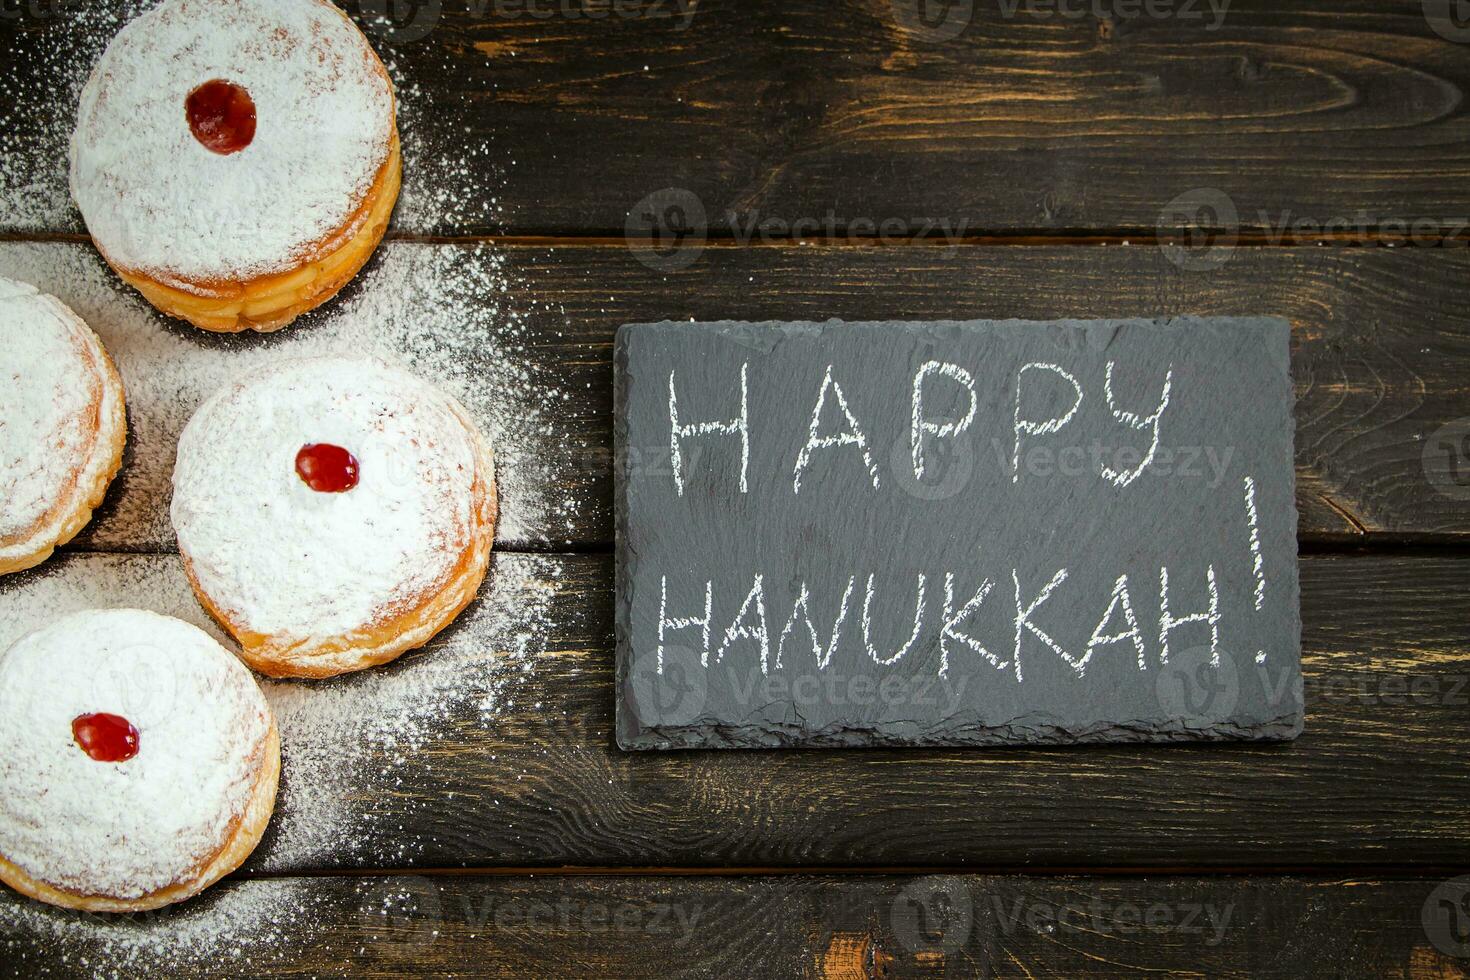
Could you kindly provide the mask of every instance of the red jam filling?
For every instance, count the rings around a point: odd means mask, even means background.
[[[256,110],[252,99],[244,88],[227,81],[216,79],[202,84],[189,94],[186,101],[186,113],[192,133],[202,145],[216,154],[226,155],[242,151],[253,141],[256,129]]]
[[[313,490],[325,493],[341,493],[352,489],[359,483],[359,462],[347,449],[330,444],[319,443],[304,445],[297,454],[295,464],[298,475]]]
[[[95,761],[107,763],[118,763],[128,761],[138,754],[139,746],[139,732],[130,722],[117,715],[106,713],[94,713],[78,716],[72,723],[73,737],[78,746]]]

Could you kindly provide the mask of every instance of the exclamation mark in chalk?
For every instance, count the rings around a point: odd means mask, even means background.
[[[1258,524],[1258,513],[1255,500],[1255,484],[1252,476],[1245,476],[1243,480],[1245,506],[1249,532],[1249,543],[1252,559],[1255,582],[1254,597],[1254,609],[1259,612],[1263,609],[1265,593],[1265,582]],[[1257,650],[1255,658],[1257,663],[1263,663],[1266,658],[1265,650]]]

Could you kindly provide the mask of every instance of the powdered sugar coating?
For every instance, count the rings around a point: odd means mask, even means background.
[[[475,519],[474,482],[481,451],[465,412],[453,399],[410,374],[379,359],[335,356],[289,360],[242,378],[204,402],[180,436],[171,512],[181,551],[188,557],[201,589],[237,628],[269,636],[305,640],[337,636],[372,626],[410,609],[422,596],[442,589],[471,540]],[[315,442],[346,448],[359,461],[359,484],[346,493],[320,493],[307,486],[294,469],[298,450]]]
[[[262,764],[270,723],[269,708],[248,670],[202,630],[178,620],[141,610],[117,609],[77,612],[18,640],[0,659],[0,853],[34,878],[75,893],[133,900],[191,877],[221,850],[249,803]],[[97,763],[75,744],[70,724],[80,715],[99,711],[122,715],[139,730],[138,755],[124,763]]]
[[[336,7],[322,0],[169,0],[128,24],[109,45],[83,89],[71,149],[71,190],[93,237],[112,263],[182,289],[223,281],[248,280],[288,269],[312,256],[354,217],[389,155],[393,126],[393,97],[388,79],[367,41]],[[219,78],[245,87],[256,107],[257,128],[254,140],[241,152],[221,156],[207,149],[192,135],[185,111],[186,96],[200,84]]]
[[[61,302],[27,284],[0,278],[0,505],[0,563],[22,557],[55,540],[60,526],[83,502],[79,499],[101,476],[110,461],[119,392],[108,382],[103,351],[94,333]]]

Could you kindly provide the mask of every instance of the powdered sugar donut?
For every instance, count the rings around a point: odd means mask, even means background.
[[[118,373],[94,332],[63,303],[25,283],[0,278],[0,574],[32,567],[48,558],[56,546],[71,539],[87,523],[120,466],[126,435],[124,392]]]
[[[240,865],[259,842],[274,806],[280,766],[278,737],[269,707],[249,671],[205,632],[179,620],[140,610],[119,609],[78,612],[22,638],[0,657],[0,786],[0,879],[28,896],[53,904],[92,911],[134,911],[155,908],[190,897]]]
[[[427,642],[472,600],[487,571],[496,515],[493,460],[484,440],[459,402],[406,372],[373,358],[329,356],[288,361],[242,378],[204,402],[180,437],[171,512],[186,570],[203,605],[236,637],[250,666],[272,676],[325,677],[382,663]]]
[[[325,0],[166,0],[127,25],[111,42],[83,88],[71,150],[71,190],[94,241],[111,266],[160,310],[213,331],[274,330],[330,298],[355,274],[380,242],[399,191],[400,158],[391,81],[370,44],[340,10]]]

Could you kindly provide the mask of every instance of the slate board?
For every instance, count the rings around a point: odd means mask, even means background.
[[[1302,698],[1288,324],[1273,318],[1180,318],[1171,320],[632,324],[616,338],[617,622],[617,739],[625,749],[798,746],[947,745],[1292,738],[1302,730]]]

